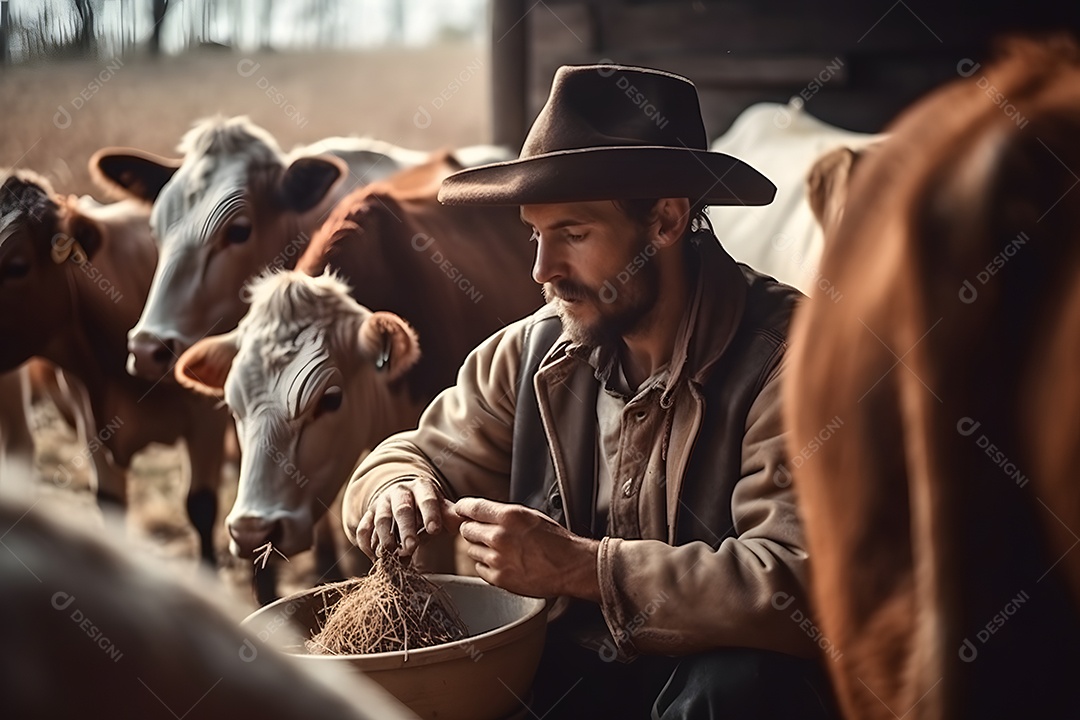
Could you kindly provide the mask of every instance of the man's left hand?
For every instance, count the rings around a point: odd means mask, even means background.
[[[536,597],[568,596],[600,602],[600,593],[597,572],[598,541],[575,535],[539,511],[520,505],[502,503],[478,498],[463,498],[454,504],[454,512],[463,519],[459,532],[468,543],[467,554],[475,562],[479,576],[491,584],[517,594]]]

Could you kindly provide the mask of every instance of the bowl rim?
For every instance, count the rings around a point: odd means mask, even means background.
[[[362,663],[366,671],[373,671],[398,668],[404,665],[424,665],[436,662],[445,662],[448,654],[468,658],[471,654],[467,648],[471,646],[481,654],[517,640],[528,633],[532,624],[550,608],[551,600],[519,595],[490,584],[478,577],[438,573],[432,573],[425,576],[440,585],[450,583],[483,586],[520,598],[528,602],[529,607],[525,614],[512,622],[475,635],[429,647],[406,651],[395,651],[376,653],[340,655],[318,655],[282,651],[293,657],[303,658],[307,661],[352,661]],[[321,589],[316,586],[286,596],[252,612],[240,624],[250,630],[254,629],[251,623],[255,618],[281,608],[294,601],[312,596]]]

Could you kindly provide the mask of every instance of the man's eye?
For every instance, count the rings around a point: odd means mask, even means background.
[[[568,241],[573,242],[577,242],[585,238],[585,234],[578,234],[566,233],[565,236]]]

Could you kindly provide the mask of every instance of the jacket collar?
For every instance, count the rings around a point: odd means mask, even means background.
[[[721,357],[735,335],[745,307],[747,288],[746,280],[738,265],[711,233],[702,233],[685,240],[694,244],[694,250],[699,260],[689,305],[681,321],[669,367],[669,374],[661,402],[669,405],[678,386],[685,377],[698,384],[703,383],[710,369]],[[540,365],[540,369],[551,367],[563,358],[572,358],[591,365],[602,373],[610,355],[601,349],[573,342],[564,332],[559,338]]]

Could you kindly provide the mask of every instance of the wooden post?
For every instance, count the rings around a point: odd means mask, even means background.
[[[528,30],[529,20],[526,13],[529,8],[525,0],[492,0],[492,44],[491,48],[492,80],[493,143],[510,147],[514,152],[520,148],[527,130],[527,72]]]

